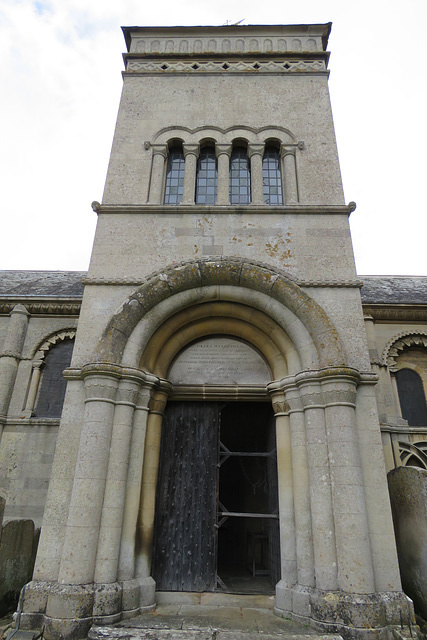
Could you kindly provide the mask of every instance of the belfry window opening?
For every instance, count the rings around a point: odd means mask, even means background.
[[[283,199],[282,178],[280,148],[272,144],[266,146],[263,158],[262,166],[263,182],[263,196],[264,204],[271,205],[283,205]]]
[[[237,146],[233,148],[230,161],[230,184],[229,188],[230,196],[230,204],[249,204],[251,201],[251,181],[249,160],[246,148],[242,146]]]
[[[164,198],[164,204],[172,205],[181,203],[183,195],[184,182],[185,162],[182,145],[177,143],[172,146],[169,151],[167,165]]]
[[[218,180],[217,161],[214,146],[206,146],[201,150],[197,165],[196,184],[195,200],[196,204],[206,205],[215,204],[217,196],[217,184]]]

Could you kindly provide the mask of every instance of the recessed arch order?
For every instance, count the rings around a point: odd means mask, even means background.
[[[144,349],[155,332],[173,316],[183,310],[205,302],[219,301],[240,303],[252,309],[252,314],[260,312],[284,329],[298,351],[304,352],[304,344],[311,343],[317,368],[346,366],[344,350],[336,328],[320,305],[315,301],[283,272],[261,264],[242,259],[224,258],[190,261],[174,265],[151,276],[130,295],[111,318],[97,346],[96,360],[104,362],[124,364],[128,366],[138,366]],[[219,315],[230,315],[224,307]],[[259,328],[263,321],[255,321]],[[302,361],[300,365],[304,368],[308,365]]]

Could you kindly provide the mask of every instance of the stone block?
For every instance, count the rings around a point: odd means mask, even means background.
[[[31,579],[33,570],[38,538],[35,534],[34,523],[30,520],[15,520],[7,523],[2,529],[0,543],[0,617],[16,606],[21,588]]]
[[[26,613],[40,614],[45,613],[50,589],[53,583],[33,580],[26,585],[23,606],[23,612]]]
[[[137,610],[139,607],[139,589],[140,585],[138,580],[134,579],[121,582],[122,590],[122,608],[123,612]]]
[[[102,624],[106,622],[105,617],[116,617],[119,621],[122,608],[122,586],[116,582],[115,583],[105,584],[94,584],[94,594],[93,615],[97,624]]]
[[[403,589],[413,602],[415,610],[422,618],[427,619],[427,470],[420,469],[415,467],[398,467],[388,473],[388,480],[399,563]]]
[[[94,592],[93,585],[82,585],[58,584],[52,586],[49,593],[46,611],[47,616],[51,618],[65,619],[69,620],[73,619],[78,620],[92,616],[94,600]]]
[[[145,578],[139,579],[139,604],[141,608],[151,607],[155,605],[155,595],[156,583],[152,577]]]
[[[62,640],[65,638],[68,640],[86,640],[90,628],[93,622],[92,616],[87,618],[58,618],[46,617],[44,627],[44,636],[45,640]]]

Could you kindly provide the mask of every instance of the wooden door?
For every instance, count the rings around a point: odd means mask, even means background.
[[[158,590],[175,591],[213,591],[216,586],[216,564],[217,544],[216,527],[218,442],[219,420],[219,408],[217,403],[193,402],[171,402],[167,405],[163,421],[161,452],[157,491],[153,557],[153,574]]]

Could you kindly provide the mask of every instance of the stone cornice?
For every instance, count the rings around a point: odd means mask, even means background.
[[[50,297],[45,299],[15,296],[11,296],[0,301],[0,315],[9,315],[18,302],[24,304],[26,308],[31,315],[46,316],[73,316],[78,317],[80,312],[81,304],[81,298],[74,298],[70,299],[62,298],[54,298]]]
[[[280,54],[292,52],[303,53],[326,52],[327,44],[331,28],[331,23],[324,24],[288,25],[247,25],[199,26],[185,27],[181,26],[169,27],[122,27],[128,52],[145,54],[150,57],[163,55],[166,53],[178,55],[206,54],[213,56],[218,53],[227,54]]]
[[[199,213],[204,215],[248,213],[253,214],[271,214],[275,215],[294,214],[341,215],[349,216],[356,209],[356,205],[353,201],[346,205],[304,205],[300,204],[294,205],[275,206],[265,205],[215,205],[211,206],[199,205],[163,205],[141,204],[136,205],[104,204],[94,201],[91,208],[98,214],[104,213],[113,214],[121,214],[125,213],[140,214],[148,214],[165,215],[189,213]]]
[[[365,317],[370,316],[376,321],[419,322],[423,322],[427,321],[427,305],[400,305],[378,304],[378,305],[367,303],[369,304],[363,304],[363,312]]]
[[[325,288],[329,287],[336,288],[359,288],[362,286],[362,282],[358,280],[330,280],[326,279],[318,280],[299,280],[295,277],[292,282],[303,288]],[[141,286],[146,280],[146,278],[116,278],[94,277],[88,277],[83,279],[83,283],[86,285],[107,286]]]
[[[114,364],[102,362],[87,363],[81,368],[68,368],[63,371],[63,376],[68,380],[83,380],[90,377],[101,377],[103,376],[120,380],[122,379],[135,381],[141,384],[151,386],[157,386],[166,384],[167,389],[172,385],[166,381],[161,381],[158,377],[139,369],[128,367],[118,364]]]

